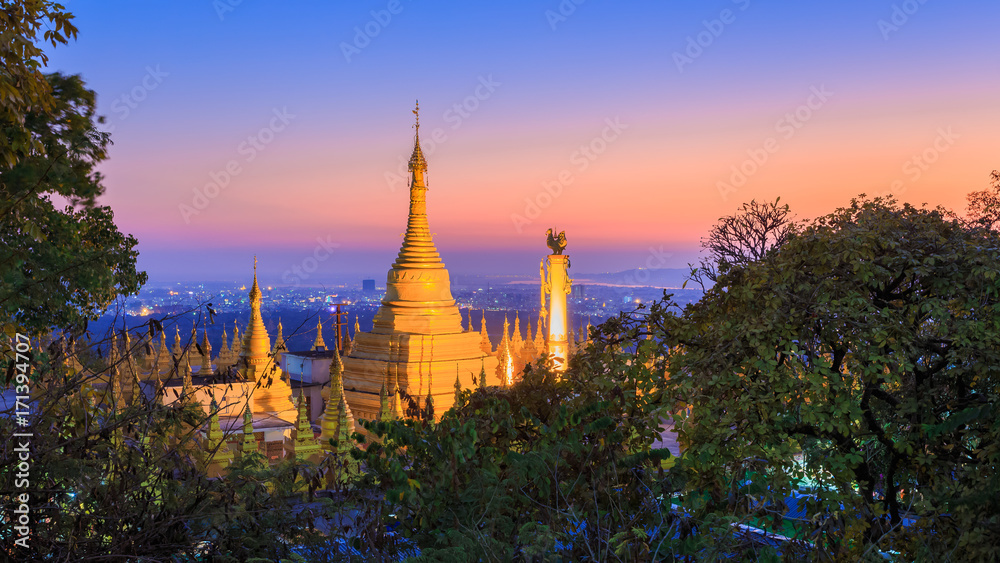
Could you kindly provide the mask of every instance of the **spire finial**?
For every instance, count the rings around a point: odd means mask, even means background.
[[[257,279],[257,258],[258,257],[254,256],[254,264],[253,281],[251,289],[249,295],[251,301],[255,300],[260,300],[261,296],[262,296],[259,287]]]
[[[411,179],[411,184],[415,184],[426,188],[424,180],[424,175],[427,169],[427,164],[421,149],[419,139],[419,102],[417,102],[415,109],[411,111],[415,116],[415,134],[414,147],[409,164],[409,171],[414,173]]]

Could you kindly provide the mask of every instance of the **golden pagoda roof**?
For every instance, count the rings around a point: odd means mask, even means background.
[[[249,294],[251,309],[250,319],[246,329],[244,338],[247,345],[240,351],[240,357],[245,359],[247,364],[263,364],[268,362],[271,348],[269,336],[261,316],[261,300],[262,296],[257,279],[257,260],[255,256],[254,265],[253,282]]]
[[[394,270],[417,268],[441,268],[445,267],[433,242],[426,216],[426,181],[427,163],[420,146],[419,135],[419,103],[413,113],[416,115],[414,146],[408,167],[411,173],[410,188],[410,206],[406,233],[396,261],[393,265]]]

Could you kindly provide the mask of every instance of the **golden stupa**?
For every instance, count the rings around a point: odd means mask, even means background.
[[[497,358],[485,353],[480,346],[481,337],[478,332],[464,329],[459,308],[451,292],[449,274],[433,242],[426,215],[426,180],[427,164],[420,147],[418,106],[417,105],[414,147],[409,163],[410,178],[410,205],[406,232],[398,255],[387,275],[386,293],[374,318],[372,332],[357,333],[350,353],[343,360],[343,382],[347,402],[356,419],[377,419],[380,407],[380,392],[383,386],[398,398],[400,390],[413,400],[399,403],[404,415],[409,407],[423,408],[428,396],[432,396],[436,417],[450,408],[454,402],[456,370],[462,387],[473,388],[473,379],[484,366],[489,374],[496,368]]]
[[[239,358],[238,372],[250,385],[249,393],[251,401],[250,406],[254,414],[269,413],[287,422],[295,423],[299,414],[291,400],[292,390],[282,377],[282,371],[272,357],[270,339],[261,317],[261,293],[257,281],[255,257],[253,283],[249,294],[251,313]]]

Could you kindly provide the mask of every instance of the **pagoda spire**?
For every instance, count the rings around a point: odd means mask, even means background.
[[[413,153],[409,162],[409,170],[412,174],[411,179],[412,183],[418,183],[425,186],[425,177],[427,170],[427,164],[422,152],[419,140],[419,101],[415,101],[415,108],[412,112],[415,117],[415,122],[414,126],[415,132]]]
[[[344,368],[339,351],[334,347],[331,360],[331,364],[329,369],[330,379],[329,383],[322,388],[321,395],[325,401],[329,402],[334,392],[334,384],[335,380],[339,380],[344,372]]]
[[[181,346],[181,339],[179,331],[179,326],[175,325],[175,336],[172,351],[175,360],[180,360],[183,350]]]
[[[192,373],[190,362],[190,357],[188,354],[184,354],[182,358],[182,381],[181,396],[186,400],[191,399],[194,392]]]
[[[348,435],[354,431],[354,418],[349,406],[344,403],[344,410],[340,411],[340,405],[344,400],[343,373],[344,369],[338,351],[334,349],[333,359],[330,366],[330,392],[320,424],[322,445],[324,449],[331,450],[330,440],[340,440],[341,424],[349,425]]]
[[[482,351],[486,354],[492,354],[493,350],[491,342],[488,333],[486,325],[485,312],[484,308],[481,322],[480,333],[481,338],[480,347]]]
[[[261,315],[261,308],[262,294],[258,284],[257,275],[257,260],[254,256],[254,267],[253,282],[249,294],[251,309],[250,320],[246,329],[245,336],[246,345],[241,351],[241,357],[248,366],[253,365],[261,368],[270,361],[270,339]]]
[[[414,147],[409,163],[410,178],[409,193],[410,198],[407,225],[400,250],[387,275],[387,287],[381,306],[373,319],[372,334],[416,333],[421,334],[453,334],[462,332],[462,317],[451,291],[450,276],[434,243],[428,223],[426,199],[427,183],[427,164],[419,142],[419,107],[413,111],[417,118],[415,125]]]
[[[403,243],[393,267],[394,270],[414,268],[445,268],[432,239],[426,215],[426,183],[427,163],[422,152],[419,139],[419,102],[413,112],[415,116],[415,126],[414,148],[407,168],[411,174],[410,185],[410,203],[407,227]]]
[[[198,353],[198,348],[197,323],[194,321],[192,321],[192,326],[191,335],[189,340],[185,347],[185,353],[190,354],[194,354]],[[200,359],[197,360],[200,366]]]
[[[343,350],[343,354],[346,356],[350,355],[353,349],[353,343],[349,331],[345,329],[342,340],[340,344],[340,349]],[[357,335],[357,330],[355,333],[355,338]]]
[[[242,457],[251,453],[261,453],[259,444],[254,434],[252,414],[250,407],[248,405],[243,412],[243,430],[241,440],[237,442],[236,457]]]
[[[307,407],[304,400],[304,394],[300,393],[298,397],[296,405],[297,411],[297,418],[296,427],[292,430],[290,439],[286,441],[286,448],[289,452],[290,456],[301,461],[302,460],[317,461],[321,450],[321,446],[316,440],[308,418]]]
[[[348,454],[354,447],[354,441],[352,437],[355,428],[353,418],[345,397],[341,395],[337,410],[338,415],[336,436],[335,440],[337,445],[336,452],[341,455]],[[349,466],[354,466],[355,462],[348,457]]]
[[[275,362],[271,352],[271,341],[261,315],[262,296],[257,277],[256,260],[255,256],[253,282],[249,294],[251,307],[250,318],[246,328],[238,364],[238,372],[241,378],[254,384],[254,390],[251,397],[252,410],[260,415],[270,414],[294,425],[297,415],[296,409],[290,398],[294,394],[288,383],[285,374]]]
[[[506,313],[505,316],[501,341],[497,348],[497,354],[498,362],[496,374],[502,387],[506,387],[512,383],[513,373],[513,361],[509,335],[510,327],[509,321]]]
[[[220,372],[225,373],[226,368],[231,364],[230,355],[231,355],[228,344],[228,335],[225,329],[225,325],[223,323],[223,329],[221,337],[221,344],[215,361]]]
[[[391,392],[390,405],[390,411],[393,419],[401,419],[402,415],[400,403],[402,398],[399,387],[398,364],[395,364],[394,378]]]
[[[429,362],[428,369],[428,386],[427,395],[425,400],[424,413],[425,418],[432,422],[434,418],[433,399],[432,393],[433,385],[433,369],[431,364]],[[433,358],[433,338],[431,344],[432,348],[431,355]]]
[[[545,340],[545,336],[543,332],[544,328],[545,313],[544,306],[540,312],[534,340],[534,344],[538,354],[540,355],[547,355],[547,350]]]
[[[230,352],[231,362],[237,362],[242,355],[242,342],[238,325],[238,321],[234,318],[234,326],[233,341]]]
[[[325,351],[327,347],[323,338],[322,333],[322,324],[320,319],[318,317],[316,329],[317,331],[315,340],[311,349],[313,351]]]
[[[275,363],[280,365],[280,361],[283,353],[288,351],[288,349],[283,336],[283,328],[280,316],[277,326],[277,332],[275,339],[274,346],[272,350],[275,359]]]
[[[380,407],[378,415],[378,420],[387,422],[399,417],[398,408],[396,401],[395,389],[390,389],[388,367],[388,363],[386,363],[383,375],[383,381],[380,392]]]
[[[510,325],[507,313],[505,313],[501,342],[500,346],[509,347],[510,343]]]
[[[210,478],[220,477],[235,458],[235,451],[231,450],[226,440],[225,434],[222,430],[219,420],[219,407],[213,395],[210,405],[210,418],[206,434],[205,448],[208,456],[208,474]]]
[[[512,338],[510,344],[514,357],[518,357],[522,354],[523,342],[520,325],[519,312],[516,312]]]
[[[202,342],[201,346],[202,350],[202,362],[198,374],[201,376],[205,376],[212,375],[213,372],[211,360],[211,353],[212,349],[207,332],[207,325],[203,327]]]
[[[387,377],[385,377],[381,386],[380,393],[380,406],[377,420],[385,422],[391,420],[392,413],[390,411],[387,387]]]
[[[157,377],[161,374],[161,370],[165,369],[169,372],[169,367],[172,362],[169,360],[168,347],[166,341],[165,330],[160,330],[158,347],[157,347],[155,363]]]

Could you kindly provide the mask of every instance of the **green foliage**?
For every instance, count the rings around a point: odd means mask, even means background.
[[[658,393],[641,365],[627,372],[612,372],[606,367],[620,359],[610,347],[593,347],[589,354],[577,358],[563,379],[548,369],[529,369],[521,382],[508,388],[489,387],[462,393],[462,401],[435,423],[418,420],[364,423],[377,438],[364,453],[368,483],[381,489],[404,534],[413,538],[422,549],[420,561],[461,560],[507,561],[516,559],[598,561],[648,559],[657,546],[650,539],[660,531],[656,541],[662,541],[675,517],[668,514],[671,482],[663,473],[659,461],[670,452],[649,449],[657,430]]]
[[[381,512],[369,510],[369,497],[347,486],[334,489],[338,502],[314,495],[323,485],[325,471],[338,460],[326,457],[319,465],[288,460],[269,467],[258,453],[237,460],[222,479],[207,479],[205,471],[209,456],[200,431],[206,425],[207,414],[199,405],[167,405],[147,400],[114,409],[106,372],[69,374],[64,366],[52,364],[47,352],[32,355],[32,413],[30,419],[30,475],[28,487],[16,486],[19,443],[7,439],[0,450],[0,498],[12,503],[12,494],[30,493],[30,550],[19,548],[13,554],[21,561],[71,561],[123,559],[151,561],[246,561],[256,557],[269,561],[331,561],[372,560],[349,555],[346,544],[371,545],[391,555],[398,545],[385,537]],[[22,432],[9,412],[0,417],[0,433]],[[2,538],[6,546],[13,546],[12,526],[5,526]],[[0,344],[9,348],[9,342],[0,337]]]
[[[22,331],[39,334],[54,326],[66,329],[82,329],[118,297],[136,293],[146,279],[145,273],[136,271],[136,239],[118,232],[110,208],[95,205],[95,198],[103,193],[102,178],[93,168],[107,156],[108,136],[94,129],[95,94],[85,88],[79,76],[47,75],[52,101],[45,111],[30,111],[24,118],[25,126],[43,147],[24,156],[4,174],[0,183],[0,265],[0,318],[11,321]],[[69,202],[61,211],[57,206],[57,200]]]
[[[0,1],[0,32],[3,36],[4,47],[0,53],[0,124],[4,133],[0,138],[0,168],[10,168],[29,153],[36,153],[45,149],[29,127],[25,126],[26,114],[48,111],[54,104],[51,88],[40,70],[48,62],[48,57],[38,43],[40,39],[54,47],[76,37],[78,31],[72,23],[73,15],[69,13],[59,4],[45,0]],[[40,37],[38,32],[45,28]]]
[[[713,514],[728,515],[775,531],[784,530],[785,501],[793,491],[810,487],[805,519],[790,528],[800,538],[815,543],[818,556],[850,561],[873,556],[877,550],[896,550],[907,560],[990,560],[1000,556],[999,548],[983,538],[1000,536],[1000,488],[994,472],[1000,458],[997,402],[1000,388],[1000,239],[995,232],[964,225],[941,209],[917,208],[883,199],[861,200],[797,230],[785,243],[762,258],[719,276],[718,283],[678,318],[656,307],[647,319],[670,362],[670,377],[663,390],[676,406],[676,425],[688,449],[680,465],[690,480],[686,503],[701,519]],[[904,527],[904,517],[916,521]]]

